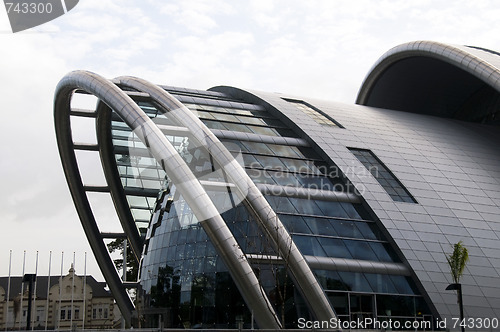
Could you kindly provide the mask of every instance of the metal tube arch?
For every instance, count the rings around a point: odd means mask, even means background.
[[[161,131],[145,113],[137,106],[135,102],[114,84],[108,80],[94,73],[83,71],[75,71],[68,74],[61,80],[56,89],[56,98],[62,95],[66,96],[66,103],[56,103],[55,112],[56,119],[60,118],[59,113],[69,112],[69,94],[76,89],[81,89],[93,94],[116,111],[149,149],[151,153],[163,168],[191,208],[227,266],[231,275],[247,304],[253,309],[256,321],[262,329],[280,329],[281,325],[273,308],[245,256],[204,189],[180,156]],[[92,218],[81,219],[85,229],[93,228],[90,232],[86,232],[93,249],[99,257],[104,256],[105,249],[95,239],[98,230],[87,200],[83,199],[84,193],[75,190],[69,185],[77,208],[86,207]],[[109,254],[107,259],[97,259],[104,269],[103,273],[111,288],[118,291],[124,289],[119,286],[120,282],[115,268],[114,276],[109,270]],[[81,184],[81,179],[73,152],[74,163],[70,165],[61,155],[65,171],[70,167],[69,173],[76,173]],[[67,145],[72,145],[68,116],[67,124],[61,131],[69,131],[65,138],[65,142],[61,142],[58,134],[58,144]],[[121,309],[129,309],[129,321],[131,314],[130,306],[117,299]],[[61,122],[56,121],[56,132]],[[72,180],[67,177],[68,183]]]
[[[87,196],[84,187],[75,153],[71,130],[70,119],[70,102],[72,94],[80,85],[61,81],[57,87],[55,95],[54,106],[54,116],[56,135],[59,152],[65,175],[76,210],[87,238],[103,275],[119,307],[127,326],[130,326],[134,306],[130,298],[127,293],[121,285],[121,281],[114,264],[103,241]]]
[[[290,271],[309,307],[318,320],[323,320],[327,321],[336,316],[324,292],[302,254],[297,247],[276,214],[260,191],[242,167],[220,141],[201,121],[198,117],[163,89],[145,80],[133,77],[119,77],[115,79],[122,85],[149,94],[152,99],[168,110],[182,110],[171,114],[182,124],[187,128],[200,143],[205,145],[212,156],[224,168],[226,173],[238,189],[240,195],[246,196],[244,201],[257,218],[268,237],[282,257],[287,257]]]

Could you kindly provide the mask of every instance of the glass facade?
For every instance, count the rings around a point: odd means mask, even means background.
[[[132,209],[140,210],[134,217],[144,214],[135,221],[140,223],[150,217],[146,233],[143,228],[145,242],[140,271],[142,309],[148,325],[155,326],[160,311],[166,327],[234,328],[242,324],[246,327],[252,326],[252,311],[245,303],[230,275],[227,267],[192,211],[165,174],[145,152],[145,148],[130,131],[119,131],[121,121],[115,121],[112,128],[117,147],[122,145],[137,152],[137,156],[116,155],[124,187],[155,188],[160,192],[156,198],[150,197],[141,203],[133,201],[133,196],[127,196]],[[359,203],[342,202],[304,197],[288,197],[281,192],[273,192],[264,196],[287,229],[296,245],[305,257],[311,256],[383,263],[401,263],[400,259],[380,230],[379,225]],[[229,192],[205,189],[245,255],[249,255],[255,273],[278,317],[286,328],[297,327],[297,319],[311,317],[311,312],[289,272],[286,260],[279,256],[246,205]],[[332,268],[328,270],[312,269],[337,315],[344,319],[356,319],[361,316],[382,319],[420,319],[430,313],[422,297],[410,277],[398,275],[352,272]],[[335,165],[323,159],[310,147],[300,144],[296,146],[245,139],[220,138],[221,142],[235,156],[240,156],[240,162],[253,182],[278,188],[294,187],[309,190],[348,192],[349,184]],[[195,103],[183,103],[209,127],[213,129],[279,137],[299,137],[262,107],[249,104],[237,107],[215,106],[198,98]],[[198,178],[225,183],[226,175],[213,171],[219,168],[205,149],[191,145],[192,139],[188,133],[181,135],[163,131]],[[175,127],[179,125],[158,112],[152,103],[139,104],[156,122]],[[261,257],[280,257],[276,260],[265,259]],[[404,304],[394,307],[393,301]]]

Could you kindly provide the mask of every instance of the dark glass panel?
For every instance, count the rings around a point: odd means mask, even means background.
[[[246,169],[247,173],[252,180],[256,183],[269,184],[276,184],[276,183],[270,175],[266,172],[262,170],[256,169]]]
[[[379,316],[415,316],[415,308],[414,297],[407,296],[387,295],[377,295],[377,310]]]
[[[328,292],[327,295],[329,300],[335,311],[337,315],[341,316],[345,316],[349,315],[349,305],[348,294],[346,293],[340,293]]]
[[[294,159],[284,158],[280,158],[284,165],[285,164],[289,171],[294,172],[301,172],[305,173],[310,172],[312,171],[308,164],[305,160]]]
[[[373,251],[368,243],[363,241],[349,240],[343,240],[345,244],[351,253],[353,258],[356,259],[364,260],[377,261],[377,257]]]
[[[293,240],[297,246],[301,251],[303,255],[321,256],[325,256],[326,255],[324,251],[318,242],[317,238],[310,236],[293,235]]]
[[[353,258],[350,252],[346,247],[342,240],[341,239],[329,238],[325,238],[319,237],[318,239],[323,248],[326,253],[327,258],[328,257],[343,258],[349,258],[347,259]]]
[[[269,195],[265,197],[269,203],[273,209],[273,210],[277,212],[290,213],[297,213],[297,211],[293,205],[291,203],[286,197],[270,196]]]
[[[373,223],[357,222],[356,225],[358,229],[361,233],[363,238],[367,239],[376,240],[380,240],[382,239],[380,233],[376,228],[376,227]]]
[[[323,270],[315,270],[314,272],[319,282],[324,290],[338,290],[345,291],[349,290],[348,285],[344,283],[339,275],[337,271]]]
[[[252,133],[252,131],[247,125],[236,123],[231,123],[225,122],[224,125],[227,129],[227,130],[241,132]]]
[[[302,214],[315,215],[323,215],[323,213],[314,200],[305,199],[289,197],[290,202],[292,203],[298,212]]]
[[[242,151],[244,152],[253,151],[248,149],[243,143],[242,141],[228,140],[222,140],[224,139],[220,140],[223,144],[228,150],[233,151],[239,152]]]
[[[356,208],[355,209],[355,204],[342,202],[341,205],[349,217],[349,218],[356,219],[361,219],[361,217],[358,212]]]
[[[348,290],[356,292],[373,292],[368,282],[362,273],[346,272],[338,272],[343,282],[347,285],[348,285]]]
[[[352,238],[360,238],[362,237],[361,233],[357,227],[356,222],[351,221],[347,220],[337,220],[331,219],[331,223],[334,229],[335,229],[339,236],[343,237]]]
[[[244,161],[245,166],[250,167],[258,167],[258,168],[262,167],[266,167],[266,164],[263,164],[260,162],[258,160],[255,156],[248,154],[242,154],[242,157]]]
[[[208,120],[202,119],[202,122],[210,129],[227,130],[227,128],[221,122]]]
[[[265,144],[264,143],[250,142],[245,141],[241,143],[246,147],[246,150],[255,153],[261,154],[274,155],[274,152]]]
[[[322,235],[337,236],[338,234],[332,226],[330,220],[328,219],[322,218],[304,217],[304,220],[307,224],[311,230],[313,234],[320,235]]]
[[[317,200],[316,203],[318,205],[322,212],[323,213],[318,215],[321,215],[344,218],[349,218],[349,216],[345,211],[343,205],[343,204],[344,203],[327,201]]]
[[[266,156],[255,156],[256,160],[265,168],[271,168],[279,170],[286,170],[287,168],[280,159],[276,157]]]
[[[268,174],[271,175],[277,184],[283,186],[288,186],[301,187],[301,184],[297,179],[294,174],[283,172],[267,171]]]
[[[390,293],[394,294],[399,292],[398,291],[392,282],[391,278],[392,277],[388,275],[376,274],[366,273],[365,276],[374,291],[378,293]]]
[[[298,216],[288,215],[279,215],[279,217],[282,222],[290,233],[300,233],[309,234],[312,232],[311,231],[302,217]]]
[[[417,294],[416,288],[415,286],[409,277],[392,275],[390,277],[398,292],[398,293],[403,294]]]
[[[290,158],[298,157],[302,157],[301,153],[297,154],[295,147],[291,146],[272,144],[268,144],[268,147],[272,150],[273,154],[284,157],[292,157]]]
[[[371,242],[370,245],[380,261],[393,262],[399,262],[399,260],[397,256],[389,245],[385,243]]]

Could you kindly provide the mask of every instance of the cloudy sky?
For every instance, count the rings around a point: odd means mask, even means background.
[[[75,211],[63,174],[56,145],[53,123],[53,93],[58,82],[67,72],[77,69],[88,69],[109,78],[125,75],[135,75],[156,83],[202,89],[218,85],[230,85],[248,89],[287,93],[353,104],[358,89],[371,66],[384,52],[399,44],[416,40],[432,40],[456,44],[475,45],[500,51],[500,3],[496,1],[417,1],[257,0],[253,1],[195,0],[122,0],[118,1],[80,0],[79,4],[67,14],[53,21],[27,31],[12,34],[5,9],[0,8],[0,43],[1,145],[0,174],[2,182],[0,196],[0,276],[8,275],[10,249],[12,252],[12,275],[22,274],[23,251],[26,250],[26,272],[35,272],[35,251],[39,250],[39,274],[47,274],[49,251],[53,252],[52,274],[58,273],[63,250],[66,272],[75,252],[77,273],[83,273],[83,252],[88,251],[88,272],[101,277]],[[96,200],[94,204],[99,207],[104,219],[112,219],[113,212],[104,210],[109,202]]]

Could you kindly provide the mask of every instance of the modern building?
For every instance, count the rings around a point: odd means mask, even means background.
[[[444,289],[452,282],[446,256],[460,240],[469,250],[470,261],[462,279],[466,317],[490,319],[500,318],[500,133],[498,129],[500,105],[500,55],[484,48],[420,41],[397,46],[382,56],[366,76],[355,105],[300,98],[284,94],[252,92],[222,85],[205,91],[155,85],[131,76],[109,80],[90,72],[74,71],[60,81],[55,94],[55,124],[59,149],[65,173],[80,218],[101,270],[127,322],[140,326],[159,323],[170,327],[235,327],[239,325],[272,329],[296,327],[306,320],[323,322],[335,318],[348,322],[370,317],[381,322],[431,322],[425,329],[444,327],[436,323],[445,320],[453,331],[452,317],[458,317],[457,294]],[[139,282],[122,282],[106,250],[105,240],[125,236],[140,265]],[[122,229],[105,233],[88,199],[92,192],[110,196]],[[82,151],[99,157],[105,182],[98,185],[85,182],[82,173],[88,165],[80,156]],[[75,142],[78,119],[87,119],[95,130],[94,142]],[[95,109],[78,109],[71,102],[80,95],[93,95],[98,99]],[[134,304],[124,289],[137,286],[138,301]]]
[[[37,276],[33,288],[31,326],[35,329],[55,329],[68,330],[74,328],[103,329],[114,327],[114,299],[110,292],[105,289],[105,283],[98,282],[91,276],[77,276],[73,268],[71,268],[66,276]],[[29,295],[28,288],[28,283],[23,283],[23,277],[0,277],[0,329],[7,330],[25,329],[27,325]]]

